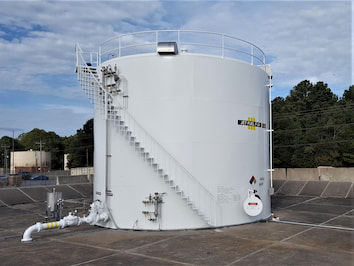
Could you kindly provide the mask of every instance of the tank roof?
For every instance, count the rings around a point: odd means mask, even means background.
[[[162,42],[175,42],[177,49],[176,54],[202,54],[241,60],[249,63],[253,65],[265,65],[265,54],[259,47],[247,41],[228,35],[218,33],[203,31],[179,30],[156,30],[154,31],[148,31],[138,32],[120,35],[109,39],[103,42],[99,47],[99,52],[98,56],[99,64],[113,58],[143,54],[153,54],[158,52],[158,44]]]

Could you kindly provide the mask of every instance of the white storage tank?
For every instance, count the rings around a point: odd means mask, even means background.
[[[268,218],[271,214],[270,198],[271,186],[270,135],[271,131],[269,101],[271,74],[269,66],[265,65],[265,56],[259,48],[252,44],[233,37],[215,33],[188,31],[151,31],[118,36],[107,41],[100,46],[99,54],[85,53],[77,46],[77,70],[80,83],[95,106],[95,160],[94,199],[104,202],[110,214],[110,220],[101,226],[113,228],[156,230],[185,229],[227,226],[252,222]]]

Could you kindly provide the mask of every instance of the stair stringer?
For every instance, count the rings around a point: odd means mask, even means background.
[[[110,172],[110,177],[107,184],[107,188],[111,193],[107,198],[107,205],[112,207],[111,211],[116,223],[119,228],[141,230],[165,230],[188,229],[207,228],[211,226],[203,219],[186,203],[169,183],[164,180],[146,158],[142,157],[141,153],[136,148],[134,142],[130,142],[126,135],[116,129],[112,121],[108,122],[108,135],[110,144],[108,150],[110,163],[108,163],[108,172]],[[149,194],[153,196],[155,192],[160,193],[164,193],[162,198],[163,200],[157,221],[149,221],[142,212],[150,208],[142,202],[148,198]]]

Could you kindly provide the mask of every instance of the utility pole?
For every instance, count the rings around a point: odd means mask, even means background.
[[[3,145],[2,148],[4,148],[4,162],[5,166],[4,164],[5,172],[5,177],[7,174],[7,164],[8,166],[7,160],[8,156],[7,155],[7,148],[11,147],[7,145]]]
[[[42,172],[42,145],[46,144],[42,142],[40,138],[40,142],[36,142],[36,144],[40,146],[40,175]]]
[[[14,148],[15,144],[14,141],[15,131],[25,131],[22,129],[12,128],[8,128],[0,127],[0,131],[4,130],[7,131],[12,131],[12,155],[11,164],[13,165],[13,169],[12,170],[14,175],[16,171],[15,172],[15,167],[14,152]],[[11,172],[11,169],[10,170]]]

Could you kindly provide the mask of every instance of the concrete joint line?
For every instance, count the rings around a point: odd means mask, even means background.
[[[75,191],[84,197],[84,198],[86,197],[88,196],[86,196],[79,191],[68,184],[66,186]]]
[[[339,218],[345,216],[354,210],[352,209],[342,214],[332,218],[322,223],[320,223],[320,225],[324,225],[329,222]],[[354,228],[353,229],[354,231]]]
[[[306,181],[302,187],[296,195],[299,196],[297,195],[301,195],[300,194],[306,185],[307,185],[308,181]]]
[[[276,242],[268,246],[262,248],[246,255],[224,266],[230,266],[234,264],[235,263],[242,261],[242,260],[254,255],[267,249],[273,247],[271,246],[275,246],[278,242]]]
[[[285,180],[283,184],[279,187],[277,191],[275,191],[275,193],[273,194],[275,194],[279,191],[281,191],[282,187],[286,184],[288,180]]]
[[[141,257],[157,260],[165,262],[173,263],[183,265],[191,266],[195,266],[195,264],[186,263],[173,260],[171,260],[163,258],[151,256],[143,254],[132,252],[124,252],[124,253],[132,255],[135,255]]]
[[[347,193],[346,194],[345,198],[348,198],[348,196],[352,188],[354,183],[352,182]]]
[[[314,200],[319,198],[320,197],[315,197],[301,202],[295,203],[291,205],[284,207],[278,209],[286,209],[296,206],[306,203],[307,203]]]
[[[124,252],[131,253],[135,253],[133,252],[142,248],[148,247],[156,244],[162,243],[166,241],[180,237],[181,236],[174,236],[172,237],[171,237],[164,239],[154,242],[150,243],[137,247],[127,250]]]
[[[76,245],[81,246],[87,247],[109,251],[117,253],[122,253],[125,252],[118,249],[114,249],[98,246],[96,246],[88,244],[74,242],[62,240],[60,239],[50,238],[50,240],[57,242],[63,243]]]
[[[4,201],[0,200],[0,204],[1,203],[7,207],[10,207],[10,205],[6,204]]]
[[[23,194],[34,202],[36,202],[36,200],[35,200],[26,193],[20,189],[18,187],[17,190],[18,190],[23,193]]]
[[[75,266],[84,265],[90,263],[97,262],[103,259],[104,259],[117,255],[117,253],[114,253],[112,254],[98,258],[87,261],[86,261],[76,264],[71,265],[71,266]]]
[[[322,196],[327,189],[331,182],[332,181],[328,181],[327,185],[326,186],[323,190],[321,194],[320,195],[321,198]]]

